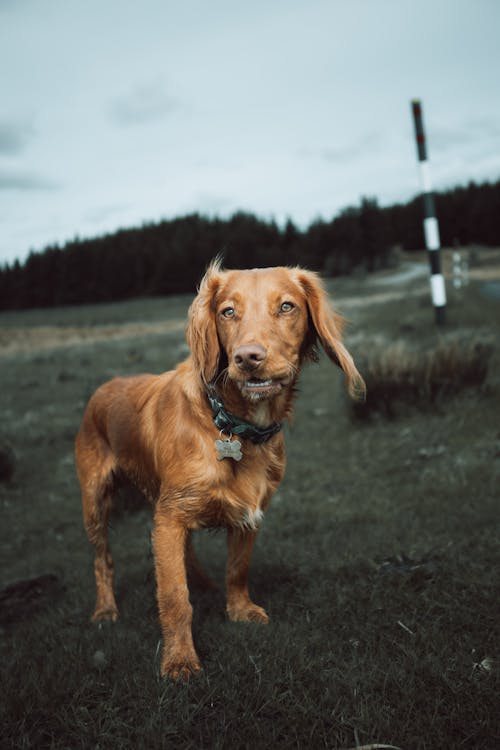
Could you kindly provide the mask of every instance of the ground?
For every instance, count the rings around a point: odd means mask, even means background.
[[[228,623],[222,593],[193,593],[195,641],[205,667],[204,677],[186,686],[162,682],[158,676],[159,637],[150,546],[151,511],[123,508],[111,527],[121,621],[100,629],[89,622],[94,596],[91,552],[82,529],[78,486],[74,470],[73,443],[87,398],[100,383],[116,374],[169,369],[187,354],[184,332],[188,296],[0,315],[0,443],[9,444],[17,461],[12,479],[0,483],[2,592],[1,673],[3,747],[349,748],[378,742],[404,749],[453,747],[494,749],[500,742],[498,722],[498,495],[500,455],[499,403],[500,399],[498,329],[500,301],[484,290],[500,280],[499,253],[485,250],[476,256],[467,287],[455,291],[449,282],[448,324],[437,332],[429,296],[425,256],[404,258],[402,266],[390,272],[328,281],[335,304],[350,319],[346,342],[361,362],[376,347],[399,340],[424,349],[449,336],[487,341],[493,349],[486,384],[425,410],[404,409],[393,419],[354,420],[338,372],[326,358],[303,373],[294,424],[286,430],[288,473],[272,504],[255,549],[252,577],[253,597],[270,612],[269,627]],[[196,544],[205,567],[222,584],[226,544],[223,534],[200,534]]]

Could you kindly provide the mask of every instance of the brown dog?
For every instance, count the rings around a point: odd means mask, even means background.
[[[199,567],[190,542],[191,531],[205,527],[226,527],[229,542],[226,578],[227,610],[230,620],[268,623],[266,610],[251,601],[246,583],[251,554],[259,524],[285,471],[285,452],[281,424],[291,413],[296,381],[303,361],[314,358],[318,339],[328,356],[344,371],[351,396],[364,395],[364,383],[341,340],[342,318],[331,310],[320,280],[314,273],[298,268],[281,267],[240,271],[222,271],[217,261],[209,267],[190,309],[187,336],[192,355],[175,369],[158,376],[148,375],[114,379],[100,387],[89,401],[76,442],[76,463],[82,491],[84,521],[89,540],[96,546],[95,571],[97,598],[93,620],[117,620],[118,612],[113,591],[113,564],[107,538],[107,525],[115,486],[123,477],[133,482],[154,504],[154,546],[158,604],[163,640],[161,674],[184,679],[202,670],[191,634],[192,611],[189,600],[186,569],[209,585],[210,581]]]

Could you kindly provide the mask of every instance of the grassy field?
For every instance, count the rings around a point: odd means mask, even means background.
[[[500,301],[482,296],[482,282],[476,279],[458,296],[451,294],[446,331],[436,332],[425,279],[396,286],[382,280],[351,279],[332,282],[332,292],[351,321],[346,341],[361,361],[368,361],[373,347],[401,341],[419,351],[446,339],[485,341],[492,350],[486,383],[420,409],[402,405],[391,420],[375,414],[364,420],[354,418],[343,392],[342,375],[325,360],[304,370],[294,424],[287,430],[288,470],[261,530],[253,559],[252,587],[255,600],[267,608],[271,621],[268,627],[230,623],[225,618],[223,593],[193,593],[195,642],[205,668],[203,677],[186,685],[158,680],[159,635],[150,544],[151,516],[149,509],[123,510],[114,519],[111,532],[121,621],[99,628],[88,621],[95,600],[91,551],[82,528],[79,492],[73,461],[73,442],[86,401],[96,386],[117,373],[160,372],[186,356],[182,324],[190,300],[185,297],[70,309],[0,315],[0,440],[10,444],[17,459],[14,476],[1,484],[1,565],[3,586],[45,575],[37,584],[5,588],[1,594],[1,746],[7,748],[350,748],[379,743],[407,750],[453,748],[493,750],[500,747],[499,696],[499,608],[500,349],[498,345]],[[206,569],[222,584],[226,544],[223,533],[201,533],[195,543]]]

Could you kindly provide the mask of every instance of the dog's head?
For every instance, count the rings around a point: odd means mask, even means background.
[[[221,270],[219,262],[215,261],[210,266],[201,282],[198,294],[190,307],[187,337],[195,365],[205,383],[213,382],[223,369],[227,367],[227,375],[237,386],[244,397],[252,401],[272,398],[294,382],[304,360],[316,358],[316,348],[318,341],[327,354],[345,373],[349,392],[354,399],[364,396],[365,385],[341,339],[343,319],[331,309],[326,293],[320,279],[315,273],[299,268],[278,267],[247,270]]]

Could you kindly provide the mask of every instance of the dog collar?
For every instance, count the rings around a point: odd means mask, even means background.
[[[262,428],[239,418],[226,410],[215,386],[212,383],[207,386],[207,394],[213,413],[213,420],[215,424],[221,431],[248,439],[255,444],[262,444],[266,442],[275,435],[282,429],[282,423],[274,423],[266,427]]]

